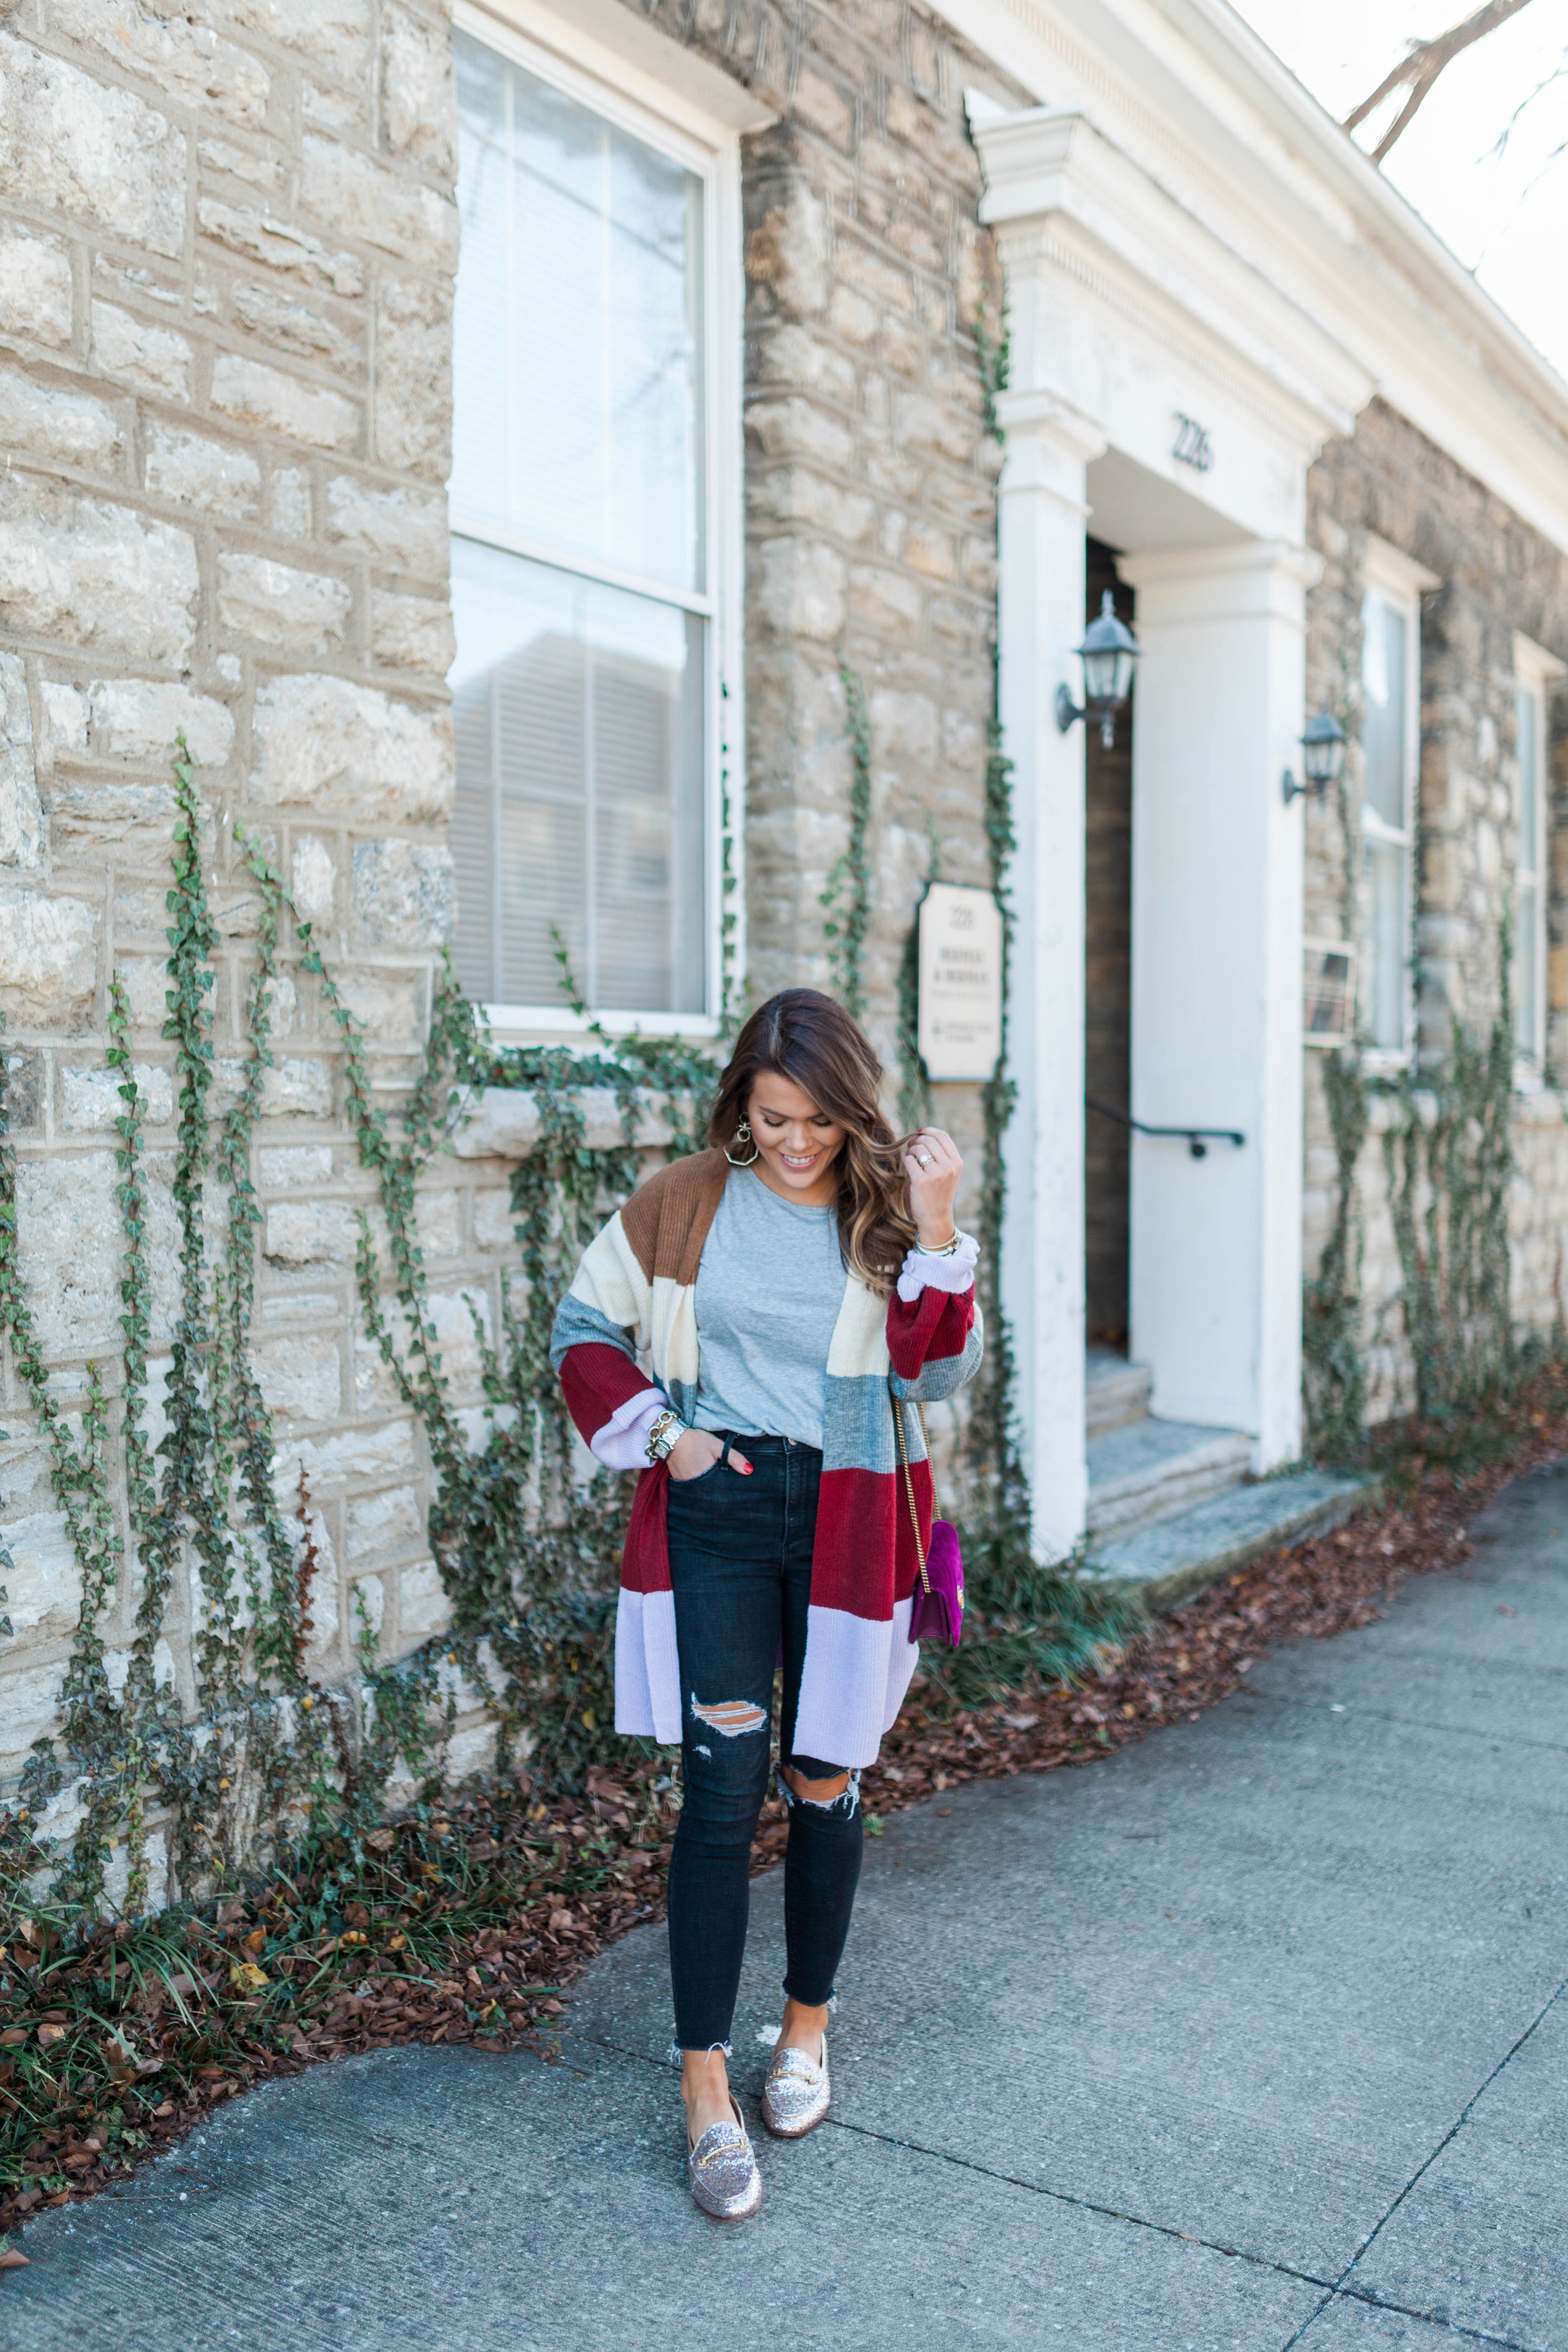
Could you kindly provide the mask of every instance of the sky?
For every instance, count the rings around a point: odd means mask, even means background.
[[[1385,174],[1563,376],[1568,379],[1568,0],[1530,0],[1518,15],[1450,63],[1383,165]],[[1414,38],[1430,38],[1468,16],[1479,0],[1231,0],[1238,11],[1337,120],[1342,120],[1383,80]],[[1403,91],[1354,134],[1369,151],[1404,98]]]

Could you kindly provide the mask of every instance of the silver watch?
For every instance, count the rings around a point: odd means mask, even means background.
[[[653,1464],[666,1460],[674,1444],[685,1433],[686,1426],[673,1410],[667,1409],[657,1415],[650,1426],[645,1445],[647,1459]]]

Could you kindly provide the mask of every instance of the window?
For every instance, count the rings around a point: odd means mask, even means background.
[[[1410,966],[1415,881],[1415,835],[1419,751],[1419,592],[1437,582],[1396,551],[1373,541],[1368,554],[1368,583],[1364,604],[1363,752],[1364,935],[1362,1021],[1372,1049],[1395,1059],[1410,1050],[1414,1030],[1414,999]]]
[[[1563,665],[1528,640],[1515,637],[1516,781],[1511,991],[1521,1078],[1527,1084],[1542,1082],[1545,1066],[1547,992],[1548,698],[1552,683],[1564,675]]]
[[[455,304],[453,593],[457,777],[452,837],[460,895],[455,960],[462,985],[506,1023],[571,1026],[567,992],[573,983],[594,1011],[671,1027],[703,1025],[713,1009],[720,601],[716,575],[724,568],[723,436],[711,429],[730,387],[715,331],[714,256],[726,158],[518,40],[503,49],[459,26],[454,41],[459,106],[462,250]]]

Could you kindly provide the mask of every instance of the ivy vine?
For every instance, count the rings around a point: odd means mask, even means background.
[[[824,911],[823,931],[834,991],[853,1019],[862,1019],[865,1012],[864,945],[872,917],[872,880],[868,861],[868,842],[872,814],[872,745],[869,712],[862,683],[841,656],[839,668],[845,697],[851,765],[849,801],[849,840],[845,850],[832,866],[819,902]]]

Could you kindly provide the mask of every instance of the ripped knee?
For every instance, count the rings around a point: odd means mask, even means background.
[[[779,1783],[787,1806],[800,1802],[830,1813],[839,1813],[847,1818],[852,1817],[858,1805],[861,1776],[859,1770],[845,1770],[830,1777],[810,1780],[791,1765],[779,1765]]]
[[[695,1691],[691,1694],[690,1706],[692,1717],[727,1739],[738,1738],[766,1730],[768,1723],[768,1710],[751,1701],[737,1700],[706,1703],[700,1701]]]

